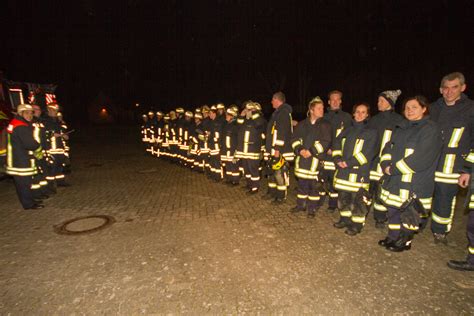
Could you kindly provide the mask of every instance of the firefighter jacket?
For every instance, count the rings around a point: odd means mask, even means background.
[[[159,146],[160,145],[163,143],[164,139],[164,133],[165,123],[163,119],[160,119],[156,121],[155,143],[156,142]]]
[[[249,118],[242,116],[237,119],[238,125],[237,145],[236,152],[236,158],[241,159],[260,160],[261,158],[262,146],[265,138],[266,126],[266,121],[260,113],[256,112]]]
[[[31,176],[37,173],[37,169],[35,161],[35,156],[41,153],[42,149],[39,143],[34,138],[32,125],[21,116],[16,116],[10,123],[7,128],[7,156],[6,173],[15,176]]]
[[[177,144],[179,145],[180,149],[183,143],[184,131],[184,125],[186,125],[186,121],[183,115],[180,114],[176,121],[176,125],[175,127],[177,135]]]
[[[144,142],[148,142],[147,133],[147,121],[142,121],[142,124],[140,128],[142,137],[142,141]]]
[[[368,122],[369,127],[374,128],[377,132],[377,137],[376,154],[374,158],[371,163],[370,180],[374,181],[378,181],[383,175],[382,169],[380,166],[380,158],[382,155],[382,151],[384,148],[386,143],[390,141],[393,131],[397,125],[401,123],[404,119],[401,115],[397,113],[393,110],[387,110],[389,111],[380,112],[370,119],[369,124]]]
[[[63,134],[64,130],[62,128],[61,124],[57,118],[48,116],[44,119],[43,123],[45,127],[46,132],[46,136],[49,143],[48,154],[55,154],[64,155],[65,151],[64,144],[61,136],[56,136],[53,134]]]
[[[33,117],[32,123],[33,131],[33,136],[36,141],[40,144],[43,150],[49,150],[50,148],[50,144],[48,141],[46,134],[46,129],[42,119],[40,118]]]
[[[324,116],[325,119],[330,122],[332,131],[332,142],[334,142],[339,135],[343,130],[345,128],[351,126],[352,118],[350,114],[344,111],[340,110],[332,110],[328,107],[327,112]],[[320,158],[325,161],[324,162],[323,166],[325,170],[336,170],[331,153],[328,152]],[[328,150],[332,148],[332,144],[329,145]]]
[[[173,119],[169,121],[169,142],[167,142],[171,145],[177,145],[178,143],[177,124],[177,119]]]
[[[294,155],[291,144],[293,129],[291,112],[292,114],[292,108],[288,103],[284,103],[272,113],[272,115],[268,123],[266,131],[266,149],[265,156],[274,156],[276,150],[278,150],[283,157],[288,161],[294,161]]]
[[[184,119],[181,124],[180,127],[182,133],[180,145],[180,149],[184,150],[188,150],[189,149],[190,141],[190,134],[194,132],[193,130],[194,128],[194,122]]]
[[[188,128],[189,134],[189,139],[190,153],[194,155],[198,155],[200,152],[200,141],[199,136],[202,132],[202,122],[198,124],[191,122],[189,129]]]
[[[333,146],[332,154],[336,167],[336,171],[334,177],[334,189],[347,192],[358,192],[360,188],[369,191],[369,185],[370,163],[375,154],[376,142],[376,131],[368,126],[367,121],[359,122],[352,121],[351,125],[345,128],[336,139]],[[346,162],[347,168],[342,168],[337,165],[340,162]]]
[[[223,126],[222,132],[221,143],[220,147],[221,161],[226,161],[231,162],[234,158],[235,153],[237,145],[237,138],[239,126],[237,124],[237,120],[234,118]]]
[[[316,122],[312,123],[309,117],[297,124],[293,137],[292,146],[295,152],[296,157],[295,164],[295,176],[304,179],[312,179],[317,180],[318,178],[321,157],[324,155],[331,143],[332,138],[331,129],[331,124],[323,118],[317,119]],[[305,158],[300,155],[300,151],[304,149],[311,151],[311,157]]]
[[[155,141],[155,126],[156,122],[154,118],[149,118],[147,122],[145,123],[146,133],[146,138],[149,143],[154,143]]]
[[[208,154],[210,150],[209,145],[209,138],[212,120],[208,117],[207,117],[203,119],[203,120],[198,131],[199,144],[201,152],[201,153],[206,154]]]
[[[458,179],[464,165],[464,159],[468,156],[470,152],[474,129],[473,125],[474,121],[474,101],[470,100],[466,95],[462,94],[460,99],[452,106],[447,106],[443,98],[437,99],[430,107],[430,115],[432,120],[437,122],[441,131],[442,147],[441,154],[435,175],[435,181],[444,183],[457,184]]]
[[[210,128],[209,143],[210,151],[210,155],[214,156],[220,154],[220,149],[222,130],[223,127],[226,122],[224,117],[222,116],[216,116],[216,118],[215,119],[211,121]]]
[[[387,206],[399,208],[409,197],[413,192],[420,200],[425,208],[430,210],[434,185],[434,175],[442,145],[441,134],[438,125],[427,116],[422,119],[417,121],[411,121],[405,120],[395,127],[391,140],[385,146],[382,153],[381,162],[382,171],[390,166],[390,175],[386,174],[381,178],[381,191],[378,198]]]

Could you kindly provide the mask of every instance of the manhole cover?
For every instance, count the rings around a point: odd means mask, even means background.
[[[153,173],[158,171],[157,169],[153,168],[149,169],[147,169],[138,171],[138,173]]]
[[[55,232],[59,234],[70,235],[88,234],[89,233],[95,232],[113,224],[116,221],[113,217],[105,215],[94,215],[90,216],[87,216],[75,218],[67,221],[59,225],[54,226]]]

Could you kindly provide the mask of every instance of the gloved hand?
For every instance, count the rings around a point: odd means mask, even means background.
[[[43,151],[41,146],[35,150],[33,155],[34,155],[35,158],[39,160],[41,160],[43,157]]]
[[[418,231],[419,227],[420,220],[420,216],[414,205],[413,200],[411,200],[406,206],[404,205],[403,204],[400,210],[401,212],[400,219],[401,217],[401,223],[404,228],[411,231]]]

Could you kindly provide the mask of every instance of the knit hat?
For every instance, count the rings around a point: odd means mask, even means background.
[[[387,100],[391,106],[393,108],[399,96],[401,95],[402,91],[400,90],[388,90],[379,94],[379,96],[381,96]]]

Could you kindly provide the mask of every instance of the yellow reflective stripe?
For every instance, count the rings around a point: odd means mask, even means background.
[[[277,130],[275,130],[275,123],[272,128],[272,146],[275,146],[276,145],[277,135]]]
[[[436,171],[435,174],[435,181],[438,182],[452,184],[456,184],[458,183],[458,179],[460,176],[460,174],[458,173],[447,173]]]
[[[380,150],[379,155],[380,157],[382,154],[382,152],[387,142],[391,139],[392,131],[393,130],[386,129],[383,134]]]
[[[308,199],[311,201],[319,201],[320,200],[320,196],[308,196]]]
[[[352,222],[362,224],[366,223],[365,222],[365,217],[363,216],[352,216],[351,218]]]
[[[443,225],[447,225],[451,223],[451,219],[450,218],[446,218],[442,217],[439,216],[434,213],[432,213],[432,220],[438,223]]]
[[[380,173],[376,171],[372,170],[370,172],[370,180],[376,181],[380,180],[380,179],[383,175],[383,173]],[[380,167],[380,165],[378,165],[377,168],[378,170]]]
[[[250,136],[250,132],[249,131],[245,131],[244,136],[244,146],[243,150],[246,154],[248,151],[248,145]]]
[[[454,164],[456,156],[455,154],[447,154],[445,158],[445,161],[443,167],[443,173],[452,174],[453,172]]]
[[[466,158],[466,161],[472,163],[474,163],[474,152],[471,151]]]
[[[470,254],[474,255],[474,247],[468,247],[468,250]]]
[[[343,130],[342,126],[341,128],[336,129],[336,135],[334,136],[338,137],[342,131]]]
[[[360,165],[367,163],[367,160],[365,156],[362,152],[362,149],[364,144],[364,140],[362,139],[357,139],[355,144],[353,152],[353,156],[356,158]]]
[[[320,153],[324,152],[324,148],[323,147],[320,143],[319,141],[316,141],[314,145],[314,146],[316,149],[318,153]]]
[[[341,156],[342,156],[342,150],[333,150],[332,153],[332,157]]]
[[[298,194],[297,193],[297,198],[302,199],[307,199],[308,197],[308,195]]]
[[[226,147],[229,148],[231,147],[231,138],[230,136],[226,136]]]
[[[296,147],[302,144],[301,140],[299,139],[295,140],[292,144],[292,148],[295,149],[296,149]]]
[[[458,145],[464,130],[464,127],[460,127],[462,128],[454,128],[452,133],[451,138],[448,144],[449,149],[450,148],[454,148],[458,147]]]
[[[374,202],[374,209],[378,211],[385,211],[386,213],[387,209],[384,205],[379,204],[376,202]]]
[[[399,169],[402,174],[411,174],[415,173],[407,164],[403,158],[396,163],[396,167]]]
[[[401,226],[400,224],[389,224],[388,227],[390,230],[400,230]]]
[[[349,210],[344,210],[340,211],[340,216],[343,217],[350,217],[352,216],[352,212]]]
[[[391,154],[385,154],[381,156],[380,161],[380,162],[387,161],[392,159]]]
[[[318,167],[319,161],[320,160],[316,158],[312,158],[312,161],[310,169],[312,172],[316,172],[316,171]]]
[[[12,167],[13,165],[13,156],[11,142],[11,136],[10,134],[6,134],[8,135],[7,140],[7,168],[8,166]]]

